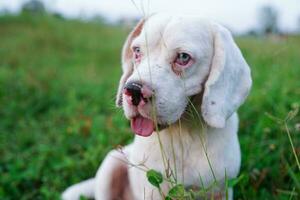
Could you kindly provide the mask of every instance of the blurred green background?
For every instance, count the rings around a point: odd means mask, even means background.
[[[58,199],[61,192],[69,185],[93,176],[106,153],[117,146],[128,144],[133,138],[128,121],[123,117],[122,110],[115,108],[114,102],[117,85],[121,73],[120,62],[120,53],[122,45],[130,29],[123,26],[113,26],[98,22],[84,22],[77,20],[67,20],[59,16],[22,13],[18,15],[4,15],[0,17],[0,200],[27,199]],[[294,114],[287,123],[296,152],[300,155],[300,116],[296,112],[300,104],[300,35],[270,35],[268,36],[245,36],[235,38],[251,68],[254,84],[247,102],[240,108],[240,126],[239,135],[242,151],[242,164],[241,173],[243,177],[235,188],[235,199],[300,199],[300,175],[284,124],[275,118],[285,119],[292,110]]]

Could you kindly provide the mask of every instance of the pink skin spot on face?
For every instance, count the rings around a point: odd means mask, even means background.
[[[135,63],[139,64],[141,61],[141,55],[137,55],[136,53],[135,58]]]
[[[125,98],[126,102],[130,105],[132,105],[132,98],[129,94],[128,96],[125,92]]]
[[[150,118],[151,118],[152,114],[151,116],[152,107],[151,103],[148,101],[149,102],[141,101],[142,102],[138,105],[137,110],[139,114],[145,117]]]
[[[141,99],[140,103],[139,103],[138,107],[144,106],[146,103],[144,100],[145,99]]]
[[[183,69],[175,65],[177,64],[173,63],[172,65],[172,69],[174,73],[178,76],[181,76],[183,71]]]
[[[153,95],[153,91],[148,87],[144,85],[141,90],[142,94],[144,98],[149,98]]]

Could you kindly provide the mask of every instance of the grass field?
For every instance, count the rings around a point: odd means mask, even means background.
[[[59,199],[60,192],[66,187],[73,183],[93,176],[106,153],[119,144],[124,145],[130,142],[133,138],[128,121],[124,118],[121,110],[115,108],[114,102],[118,79],[121,73],[120,64],[120,50],[129,30],[119,27],[110,27],[100,24],[69,21],[47,16],[1,16],[0,21],[0,195],[0,200],[31,199]],[[281,39],[263,38],[237,38],[238,44],[252,69],[254,85],[247,101],[239,111],[241,121],[239,135],[242,151],[242,179],[235,188],[235,199],[300,199],[300,174],[284,124],[273,118],[285,119],[289,112],[297,109],[300,104],[300,35]],[[296,114],[287,124],[294,144],[296,153],[300,156],[300,115]]]

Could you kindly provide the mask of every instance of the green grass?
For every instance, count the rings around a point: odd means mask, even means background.
[[[129,30],[119,27],[110,27],[100,24],[58,19],[47,16],[24,16],[0,16],[0,176],[0,199],[59,199],[60,192],[71,184],[94,175],[101,161],[109,150],[117,146],[129,143],[134,138],[121,110],[115,108],[114,101],[119,77],[121,73],[120,62],[120,50]],[[238,38],[237,41],[252,69],[254,85],[247,101],[239,111],[241,121],[239,134],[242,151],[242,179],[235,188],[235,199],[300,199],[300,175],[284,124],[280,124],[269,115],[284,119],[288,112],[300,106],[300,36],[292,36],[278,41],[270,38]],[[300,155],[300,131],[295,125],[300,123],[300,117],[298,113],[288,124],[296,153]],[[292,191],[299,196],[291,196]]]

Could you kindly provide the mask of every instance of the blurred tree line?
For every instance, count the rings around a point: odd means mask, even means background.
[[[279,32],[278,23],[279,15],[278,10],[271,6],[263,6],[259,11],[259,16],[260,28],[263,34],[278,34]]]
[[[39,0],[26,0],[22,5],[20,10],[20,14],[31,15],[51,15],[58,18],[63,19],[65,19],[65,17],[60,13],[53,11],[49,11],[47,8],[47,7],[43,1]],[[88,20],[89,21],[103,24],[104,23],[106,22],[104,17],[99,14]],[[8,9],[4,9],[0,10],[0,15],[7,15],[11,14]],[[78,18],[82,18],[84,17],[80,17]]]
[[[36,0],[32,0],[25,2],[22,6],[21,12],[23,13],[38,14],[42,14],[46,13],[46,9],[45,6],[42,1]]]
[[[284,34],[284,31],[280,30],[279,27],[279,18],[280,16],[278,11],[274,6],[270,5],[265,5],[260,8],[257,15],[258,17],[258,27],[252,29],[246,34],[251,35],[271,35]],[[49,14],[54,15],[54,16],[62,19],[64,18],[62,14],[56,12],[52,13],[49,12],[46,8],[45,4],[40,0],[28,0],[23,3],[21,10],[21,13],[29,14],[34,15],[39,14],[37,15]],[[98,15],[88,20],[90,21],[104,23],[106,21],[104,17],[100,15]],[[9,11],[4,9],[5,10],[0,10],[0,13],[3,15],[9,14]],[[299,14],[298,22],[297,27],[298,25],[298,30],[296,31],[300,32],[300,16]],[[118,23],[121,24],[123,23]]]

